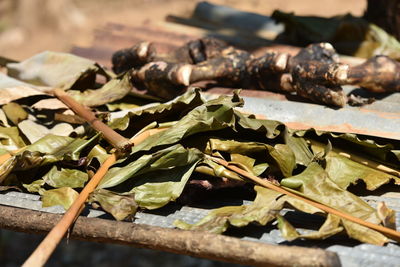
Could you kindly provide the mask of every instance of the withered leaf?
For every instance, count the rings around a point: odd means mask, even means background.
[[[89,202],[98,202],[103,209],[108,212],[111,213],[116,220],[123,220],[129,216],[134,215],[138,207],[135,201],[134,194],[132,193],[118,193],[114,192],[104,189],[97,189],[91,194]]]
[[[73,203],[77,198],[79,194],[73,189],[69,187],[63,187],[44,191],[41,198],[42,202],[42,207],[49,207],[59,205],[63,206],[66,211]]]

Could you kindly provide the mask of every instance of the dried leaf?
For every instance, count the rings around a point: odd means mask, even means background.
[[[152,103],[135,109],[110,113],[110,121],[111,119],[110,128],[125,131],[132,123],[135,128],[140,129],[155,121],[159,123],[167,121],[173,121],[177,120],[188,111],[204,103],[205,101],[202,97],[199,89],[193,89],[172,100],[165,103]]]
[[[227,230],[230,225],[237,227],[242,227],[254,222],[264,226],[275,219],[281,209],[282,209],[288,204],[308,213],[324,213],[321,211],[308,204],[290,197],[281,194],[272,190],[258,186],[254,186],[257,193],[256,198],[252,204],[239,206],[228,206],[213,210],[205,217],[195,224],[191,225],[179,220],[174,222],[174,225],[182,229],[200,230],[207,231],[214,233],[221,233]]]
[[[59,205],[63,206],[66,211],[73,203],[77,198],[79,194],[73,189],[69,187],[63,187],[61,188],[53,189],[44,191],[41,198],[42,202],[42,207],[49,207]]]
[[[74,130],[74,129],[70,124],[66,123],[61,123],[55,124],[55,126],[54,127],[50,129],[42,125],[37,123],[32,120],[24,120],[17,125],[20,130],[27,138],[31,143],[33,143],[50,134],[54,135],[63,136],[69,136]]]
[[[210,154],[214,151],[218,151],[231,153],[231,161],[235,163],[243,164],[245,167],[247,164],[247,170],[258,176],[265,171],[268,166],[273,166],[279,170],[286,177],[290,176],[296,165],[296,161],[295,156],[289,146],[282,144],[278,144],[273,146],[262,143],[250,142],[242,142],[231,140],[224,140],[213,138],[209,139],[209,144],[206,153]],[[255,166],[255,159],[252,164],[247,160],[248,164],[244,160],[239,160],[237,155],[234,160],[232,156],[238,154],[253,158],[257,158],[259,162]]]
[[[132,154],[138,151],[146,151],[156,147],[174,144],[194,134],[214,131],[230,127],[234,128],[236,120],[234,113],[233,108],[242,104],[242,101],[236,94],[232,97],[222,97],[209,101],[204,104],[197,107],[190,111],[187,115],[182,118],[172,127],[155,135],[151,136],[132,149]]]
[[[94,85],[96,73],[101,73],[102,75],[106,75],[102,68],[93,61],[70,54],[64,53],[46,51],[36,55],[24,61],[17,63],[11,63],[7,64],[8,72],[8,76],[39,86],[47,86],[55,88],[62,88],[69,89],[74,86],[77,87],[82,88],[81,84],[85,84],[84,88],[89,88]]]
[[[78,90],[69,90],[68,94],[72,97],[78,102],[86,106],[92,107],[97,106],[103,105],[121,99],[125,96],[132,90],[132,86],[130,80],[130,76],[126,73],[121,79],[117,78],[111,80],[104,85],[100,88],[95,90],[86,90],[82,92]]]
[[[276,218],[277,218],[278,226],[279,229],[282,235],[286,240],[291,241],[296,239],[299,238],[300,235],[292,225],[283,217],[281,215],[277,215]]]
[[[48,173],[45,174],[42,179],[43,179],[45,183],[55,188],[65,187],[78,188],[83,188],[84,184],[88,181],[88,174],[79,170],[73,169],[67,169],[61,168],[61,170],[60,170],[55,166],[53,166]]]
[[[385,202],[379,202],[377,206],[377,212],[379,217],[382,221],[384,226],[392,229],[396,230],[396,212],[386,206]]]
[[[136,160],[129,163],[123,167],[112,167],[99,184],[98,188],[108,188],[117,186],[124,182],[124,192],[130,192],[135,193],[135,200],[139,206],[149,209],[153,209],[161,207],[174,200],[180,196],[186,183],[200,159],[202,158],[202,154],[198,151],[194,149],[185,149],[179,144],[157,152],[153,154],[145,155]]]
[[[25,144],[21,137],[17,127],[0,127],[0,147],[1,149],[10,150],[8,151],[16,150],[25,146]]]
[[[138,206],[135,201],[134,194],[132,193],[127,193],[121,194],[104,189],[96,189],[91,195],[89,202],[98,202],[103,209],[108,212],[111,213],[116,220],[123,220],[129,216],[135,215]]]
[[[400,178],[382,171],[372,168],[360,163],[354,161],[335,152],[332,151],[325,157],[326,165],[325,169],[329,176],[331,180],[335,182],[339,186],[344,189],[345,189],[352,184],[356,184],[360,180],[364,181],[368,190],[372,191],[389,182],[392,180],[394,180],[396,184],[400,184]],[[321,151],[321,148],[314,145],[313,149],[317,151]]]
[[[31,184],[23,184],[23,187],[29,192],[33,193],[37,193],[42,194],[44,191],[43,187],[45,183],[46,182],[42,179],[41,179],[33,181]]]
[[[47,87],[40,87],[25,83],[9,77],[6,75],[0,72],[0,105],[6,104],[12,101],[15,101],[22,98],[33,96],[44,96],[48,97],[48,94],[46,92],[50,91],[53,88]]]
[[[19,104],[12,102],[10,102],[2,107],[2,109],[7,117],[14,125],[18,125],[18,123],[28,118],[28,114]]]
[[[38,110],[47,109],[51,110],[66,109],[68,108],[64,103],[59,100],[55,98],[49,98],[51,99],[46,99],[40,100],[31,106],[33,108]]]
[[[291,207],[307,213],[318,214],[324,214],[326,213],[300,200],[276,192],[262,187],[256,186],[257,196],[253,203],[249,205],[225,207],[211,211],[209,214],[197,223],[193,225],[180,221],[173,223],[178,227],[183,229],[204,230],[219,233],[224,232],[230,225],[238,227],[242,227],[252,222],[256,222],[263,225],[277,218],[281,230],[285,238],[292,240],[298,238],[304,238],[319,239],[328,237],[337,233],[341,232],[344,228],[349,236],[358,240],[374,244],[381,245],[389,241],[387,238],[378,232],[333,216],[328,214],[327,219],[317,232],[313,232],[301,235],[284,218],[279,216],[279,211],[285,207]],[[299,186],[298,189],[306,197],[314,200],[367,221],[374,223],[380,222],[375,210],[357,197],[346,191],[341,189],[332,182],[322,168],[316,163],[312,163],[301,174],[288,178],[282,180],[282,184],[286,185],[287,181],[296,180]]]
[[[296,190],[300,192],[308,198],[326,205],[361,219],[377,224],[381,221],[378,216],[376,210],[371,207],[362,200],[353,194],[341,188],[333,182],[323,168],[316,163],[311,163],[301,174],[288,178],[286,178],[281,181],[281,185],[286,186],[290,186],[292,182],[297,183]],[[346,231],[350,237],[357,239],[361,241],[380,245],[388,242],[388,239],[380,233],[357,224],[342,219],[342,223]],[[365,231],[368,231],[369,235],[365,236]]]
[[[78,160],[82,150],[97,141],[97,136],[87,140],[76,138],[65,137],[52,135],[47,135],[28,147],[22,152],[18,153],[10,158],[0,166],[0,185],[4,180],[12,171],[19,171],[32,169],[32,168],[46,165],[63,160]]]

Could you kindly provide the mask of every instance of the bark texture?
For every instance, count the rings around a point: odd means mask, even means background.
[[[254,266],[341,266],[340,261],[336,253],[319,249],[290,246],[281,246],[241,240],[237,238],[211,234],[202,232],[177,230],[145,225],[94,218],[79,217],[72,229],[69,236],[76,239],[98,242],[104,242],[153,249],[204,258]],[[31,233],[44,233],[49,232],[62,215],[47,213],[4,206],[0,206],[0,228]]]

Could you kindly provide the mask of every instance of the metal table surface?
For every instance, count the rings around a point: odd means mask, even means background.
[[[400,246],[395,243],[390,243],[383,247],[367,244],[362,244],[356,241],[352,241],[346,237],[333,237],[326,240],[310,241],[312,240],[300,240],[289,242],[282,238],[278,229],[273,225],[263,227],[259,226],[251,226],[229,232],[229,235],[246,240],[272,244],[293,245],[308,247],[317,247],[338,253],[341,262],[344,267],[361,266],[379,267],[383,264],[386,266],[399,266],[400,262]],[[197,207],[181,206],[177,204],[172,204],[155,211],[139,212],[135,216],[134,223],[144,224],[168,228],[173,228],[173,222],[178,219],[183,220],[189,223],[195,223],[207,214],[212,207]],[[41,207],[40,196],[31,194],[16,192],[7,192],[0,195],[0,205],[4,205],[9,206],[59,214],[65,211],[61,206],[57,206],[46,208]],[[396,220],[397,230],[400,231],[400,198],[397,196],[367,196],[362,198],[372,206],[376,206],[378,202],[385,201],[388,207],[396,211]],[[291,222],[301,225],[303,223],[321,220],[318,216],[305,214],[284,209],[285,215]],[[102,211],[90,209],[86,209],[83,216],[92,217],[98,217],[113,220],[110,216]],[[236,205],[245,203],[227,203],[225,204]],[[298,231],[303,231],[300,227]]]

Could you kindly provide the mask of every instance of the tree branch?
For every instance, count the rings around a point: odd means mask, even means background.
[[[164,228],[139,224],[94,218],[78,217],[70,233],[71,238],[89,241],[111,243],[158,250],[180,254],[246,265],[259,266],[341,266],[340,261],[336,253],[320,249],[291,246],[273,245],[257,242],[246,241],[231,237],[195,231],[188,231]],[[61,215],[47,213],[4,206],[0,206],[0,228],[31,233],[46,233],[60,220]]]

